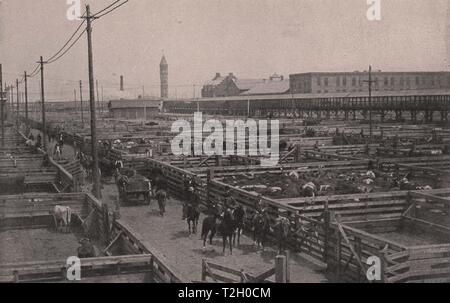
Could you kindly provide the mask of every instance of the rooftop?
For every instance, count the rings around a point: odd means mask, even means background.
[[[364,92],[331,93],[311,94],[286,94],[264,95],[243,95],[228,97],[202,98],[193,100],[193,99],[176,100],[172,99],[166,101],[185,102],[198,102],[218,101],[216,102],[225,101],[244,101],[270,100],[301,99],[308,100],[306,99],[337,98],[368,97],[368,93],[369,92]],[[395,96],[427,96],[446,95],[450,95],[450,89],[429,89],[427,90],[415,90],[393,91],[372,91],[372,97]]]
[[[161,105],[161,99],[123,99],[121,100],[111,100],[109,103],[109,108],[113,109],[128,108],[159,108]]]
[[[249,90],[241,94],[242,95],[259,95],[280,94],[284,94],[290,91],[290,80],[274,81],[267,80],[267,81],[263,83],[259,83]]]

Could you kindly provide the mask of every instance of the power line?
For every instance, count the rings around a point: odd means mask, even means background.
[[[70,51],[71,48],[79,41],[82,36],[86,31],[86,29],[82,31],[75,41],[71,44],[69,48],[67,49],[60,55],[54,59],[50,61],[47,61],[47,64],[49,64],[53,63],[57,61]]]
[[[110,13],[119,8],[128,2],[130,0],[126,0],[126,1],[120,4],[115,7],[104,13],[99,16],[95,15],[92,17],[96,17],[94,18],[98,19]]]
[[[61,53],[64,49],[71,41],[75,36],[85,22],[85,20],[83,20],[75,31],[70,37],[67,41],[61,48],[58,52],[56,52],[53,56],[48,59],[47,60],[47,61],[51,61]],[[84,13],[83,13],[82,17],[86,14]]]
[[[96,17],[97,15],[102,13],[116,4],[122,0],[117,0],[111,4],[98,12],[93,15],[93,17]]]
[[[34,71],[27,76],[29,78],[31,78],[38,74],[40,70],[40,66],[38,65],[37,65]]]
[[[37,66],[37,67],[33,73],[30,75],[26,77],[30,78],[33,78],[39,74],[40,70],[40,66]]]

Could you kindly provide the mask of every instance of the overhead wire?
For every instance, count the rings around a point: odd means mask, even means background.
[[[85,22],[86,20],[84,19],[79,25],[77,29],[74,32],[67,41],[54,55],[47,59],[47,61],[51,61],[61,53],[65,48],[72,40],[78,32],[82,26]],[[86,13],[85,11],[81,17],[85,17],[84,16]]]
[[[95,18],[98,19],[110,13],[119,8],[128,2],[130,1],[128,0],[126,0],[126,1],[120,4],[106,12],[98,16],[98,14],[94,15]]]

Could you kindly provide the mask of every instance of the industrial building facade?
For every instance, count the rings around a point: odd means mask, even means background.
[[[108,106],[110,115],[113,118],[119,119],[140,120],[146,120],[150,119],[159,113],[161,108],[162,100],[154,100],[139,99],[135,100],[116,100],[110,101]]]
[[[303,73],[290,75],[290,91],[295,94],[300,93],[309,94],[356,92],[368,91],[369,72],[349,72],[351,73],[340,72],[336,73]],[[396,91],[415,90],[438,89],[445,89],[450,88],[450,72],[386,72],[376,71],[371,74],[372,80],[372,89],[375,91]]]

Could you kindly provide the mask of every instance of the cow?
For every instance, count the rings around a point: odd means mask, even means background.
[[[65,233],[71,232],[70,231],[71,218],[73,213],[72,208],[68,207],[62,206],[57,205],[49,212],[53,217],[55,225],[55,227],[57,232],[61,231]]]

